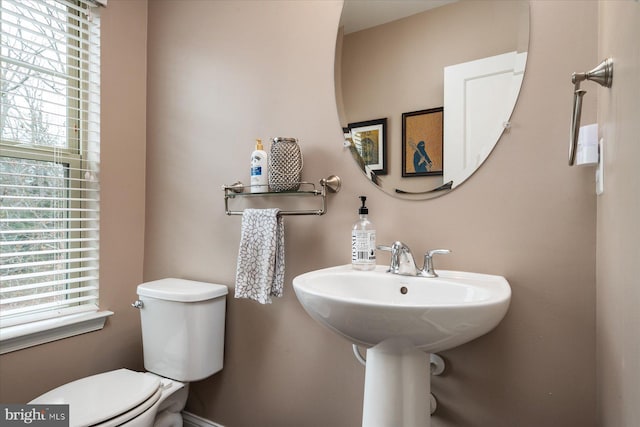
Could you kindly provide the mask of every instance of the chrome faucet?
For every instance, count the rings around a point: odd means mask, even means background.
[[[410,248],[402,242],[397,241],[391,246],[380,245],[376,247],[380,250],[391,251],[391,263],[388,272],[394,274],[414,276],[419,274],[419,270],[417,268]]]
[[[378,245],[377,249],[391,252],[391,260],[388,272],[394,274],[412,276],[417,276],[431,278],[438,276],[433,267],[433,256],[437,254],[449,254],[451,251],[447,249],[441,249],[431,250],[426,253],[424,257],[424,265],[422,270],[418,269],[411,251],[407,245],[399,241],[395,241],[392,246]]]

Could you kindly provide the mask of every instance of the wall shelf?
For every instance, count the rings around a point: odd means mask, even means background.
[[[319,180],[320,188],[318,189],[315,184],[308,182],[300,182],[300,189],[293,191],[269,192],[249,192],[251,186],[246,186],[239,182],[229,185],[223,185],[225,208],[226,215],[242,215],[243,212],[239,210],[232,210],[229,206],[230,200],[240,198],[268,197],[275,196],[289,196],[298,197],[321,196],[321,205],[320,209],[312,210],[281,210],[279,215],[322,215],[326,213],[326,197],[328,192],[337,193],[341,187],[341,178],[335,175]]]

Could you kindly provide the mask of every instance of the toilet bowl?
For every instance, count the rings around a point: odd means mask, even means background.
[[[82,378],[56,388],[32,400],[29,404],[69,404],[69,427],[99,426],[104,427],[126,426],[145,427],[182,427],[181,412],[186,403],[188,395],[188,383],[206,378],[221,370],[223,365],[224,329],[227,286],[177,279],[163,279],[138,286],[139,299],[133,306],[140,309],[145,369],[150,372],[138,372],[127,369],[119,369]]]

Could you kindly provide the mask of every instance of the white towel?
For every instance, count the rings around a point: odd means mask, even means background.
[[[283,293],[285,258],[284,260],[284,227],[278,208],[272,209],[245,209],[243,213],[240,243],[238,257],[235,290],[235,298],[250,298],[262,304],[271,303],[271,297],[281,297]]]

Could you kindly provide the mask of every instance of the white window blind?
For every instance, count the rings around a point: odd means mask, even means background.
[[[96,309],[98,302],[99,258],[100,58],[100,31],[98,10],[89,0],[0,0],[0,90],[0,326],[4,327]]]

